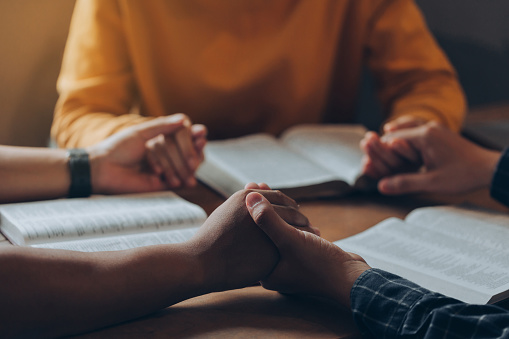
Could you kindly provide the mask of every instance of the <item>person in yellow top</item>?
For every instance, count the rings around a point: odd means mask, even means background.
[[[204,0],[169,1],[165,0],[138,1],[120,0],[77,0],[58,84],[59,97],[52,128],[52,135],[60,147],[82,147],[93,144],[126,127],[163,115],[184,112],[195,122],[207,126],[210,138],[227,138],[255,132],[278,134],[290,126],[303,123],[348,122],[353,120],[362,69],[366,64],[375,75],[378,93],[387,119],[384,128],[386,132],[414,126],[430,120],[436,120],[454,130],[460,129],[465,109],[465,99],[454,70],[428,30],[420,12],[413,0],[258,0],[254,1]],[[176,148],[165,147],[164,138],[146,144],[153,155],[152,166],[168,176],[180,172],[165,169],[188,165],[186,174],[192,175],[197,166],[196,155],[190,156]],[[188,183],[184,174],[171,186]]]

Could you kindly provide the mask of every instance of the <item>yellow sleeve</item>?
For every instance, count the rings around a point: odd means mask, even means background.
[[[129,114],[133,106],[135,98],[135,84],[121,21],[118,5],[115,0],[78,0],[76,3],[57,87],[60,96],[56,108],[51,133],[60,147],[83,147],[96,143],[123,128],[149,119],[136,114]]]
[[[461,127],[466,109],[466,100],[455,71],[428,29],[422,15],[413,0],[383,0],[374,15],[368,39],[367,54],[367,61],[369,68],[373,71],[377,85],[377,93],[389,121],[407,114],[429,120],[437,120],[457,132]]]

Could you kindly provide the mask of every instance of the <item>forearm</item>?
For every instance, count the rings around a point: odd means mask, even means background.
[[[0,146],[0,202],[9,202],[25,200],[48,199],[62,197],[67,195],[70,183],[69,171],[67,165],[67,155],[65,150],[61,150],[41,148],[31,148],[4,146]]]
[[[155,246],[126,251],[86,253],[56,250],[42,250],[29,248],[11,247],[0,251],[0,266],[3,278],[2,287],[0,291],[0,315],[2,319],[0,332],[3,336],[25,337],[33,335],[49,337],[80,333],[142,316],[186,299],[206,292],[202,287],[202,277],[194,258],[186,248],[185,244],[175,245]]]

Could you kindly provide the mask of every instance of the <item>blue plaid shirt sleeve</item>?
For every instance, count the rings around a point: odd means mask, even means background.
[[[393,274],[377,269],[371,269],[364,272],[356,281],[351,292],[351,303],[354,319],[365,338],[509,338],[509,312],[501,307],[490,305],[478,305],[468,304],[425,289],[407,280]]]

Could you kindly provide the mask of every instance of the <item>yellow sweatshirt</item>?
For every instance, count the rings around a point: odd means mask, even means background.
[[[61,147],[75,147],[93,144],[121,129],[153,117],[181,112],[188,114],[195,123],[204,123],[209,129],[211,137],[231,137],[254,132],[280,133],[292,124],[328,122],[349,122],[354,118],[357,95],[363,65],[367,65],[375,74],[378,94],[388,119],[406,115],[438,120],[455,130],[460,129],[465,109],[465,100],[454,70],[428,30],[421,14],[413,0],[102,0],[77,0],[58,84],[59,97],[51,133]]]

